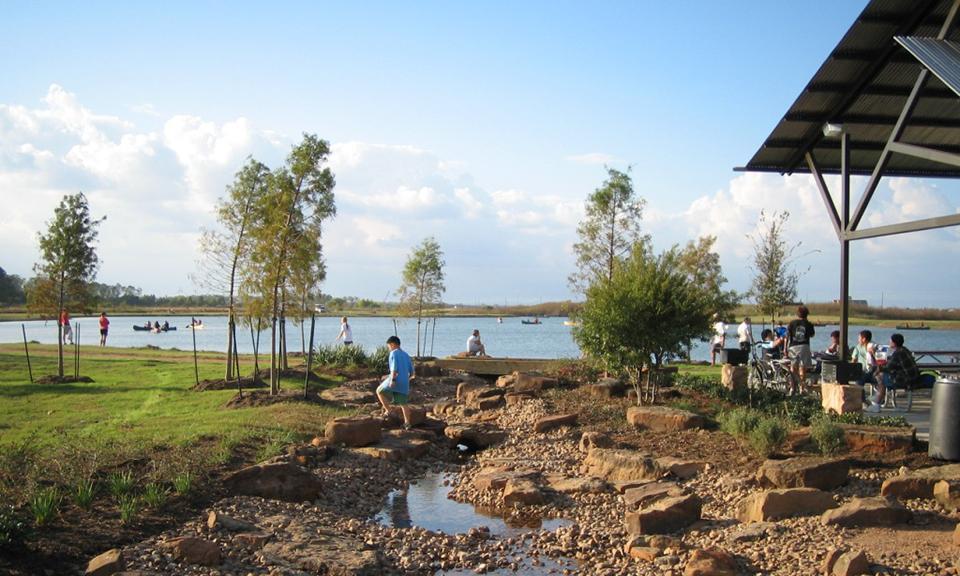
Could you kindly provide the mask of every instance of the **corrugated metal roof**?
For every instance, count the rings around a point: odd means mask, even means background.
[[[960,44],[946,40],[931,38],[905,37],[899,36],[894,39],[941,80],[946,85],[960,96]]]
[[[952,6],[953,0],[873,0],[866,7],[753,157],[742,170],[787,173],[808,171],[803,156],[810,150],[823,173],[838,173],[840,169],[840,140],[823,138],[822,129],[826,122],[843,124],[851,142],[851,174],[870,174],[875,165],[923,66],[914,56],[893,39],[898,36],[936,38]],[[899,141],[960,154],[960,98],[936,76],[930,76]],[[960,177],[960,168],[894,153],[883,173],[888,176]],[[960,43],[960,31],[952,29],[945,39]]]

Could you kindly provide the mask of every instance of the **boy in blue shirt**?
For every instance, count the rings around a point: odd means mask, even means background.
[[[414,378],[414,368],[410,356],[400,348],[401,342],[397,336],[392,336],[387,339],[386,343],[390,351],[389,358],[389,373],[375,391],[384,410],[384,414],[388,416],[390,406],[394,404],[400,406],[403,415],[405,428],[410,428],[410,420],[408,404],[409,394],[409,381]]]

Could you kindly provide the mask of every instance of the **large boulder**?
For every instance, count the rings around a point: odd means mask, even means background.
[[[941,480],[934,485],[933,494],[938,503],[948,510],[955,511],[960,507],[960,481],[954,480]]]
[[[837,507],[837,504],[829,493],[814,488],[790,488],[771,490],[750,494],[739,502],[737,515],[739,520],[744,523],[761,522],[795,516],[819,515],[827,510]]]
[[[681,479],[689,479],[694,477],[701,472],[707,467],[707,463],[702,461],[695,461],[685,460],[670,456],[666,456],[655,459],[656,465],[665,473]]]
[[[826,576],[854,576],[866,574],[872,574],[870,562],[865,552],[861,550],[856,550],[844,551],[843,549],[835,548],[827,553],[822,565],[822,573]]]
[[[479,491],[502,491],[510,480],[528,479],[535,476],[536,472],[528,470],[517,470],[501,467],[490,467],[481,469],[473,478],[472,483],[473,488]]]
[[[867,498],[856,498],[838,508],[826,511],[821,517],[821,523],[825,525],[834,525],[847,528],[858,527],[890,526],[909,522],[912,517],[911,512],[896,501],[881,497],[871,497]]]
[[[695,549],[690,553],[682,576],[736,576],[741,573],[735,557],[729,553],[718,548]]]
[[[556,379],[542,376],[522,373],[516,373],[512,388],[513,392],[518,393],[535,394],[539,394],[542,390],[556,387],[558,383]]]
[[[650,505],[658,500],[668,497],[677,497],[686,494],[675,482],[651,482],[642,486],[629,488],[624,491],[623,496],[625,502],[628,510],[636,510]]]
[[[293,502],[313,501],[319,496],[323,487],[320,478],[307,470],[293,464],[292,463],[268,463],[251,466],[237,471],[226,476],[222,483],[231,494],[238,495],[258,496],[263,498]]]
[[[199,565],[212,567],[220,565],[222,561],[219,546],[215,543],[200,538],[190,537],[178,537],[164,542],[161,546],[169,550],[174,558],[189,564]]]
[[[364,417],[343,417],[333,419],[327,422],[325,429],[325,437],[333,444],[340,444],[350,447],[359,447],[374,444],[380,440],[382,423],[379,419]]]
[[[913,451],[916,439],[916,431],[915,427],[901,428],[843,425],[845,441],[849,452],[855,454],[869,454],[888,455],[894,453],[908,453]]]
[[[425,422],[427,418],[427,413],[426,409],[418,406],[408,405],[407,410],[409,420],[409,425],[414,427],[419,426]],[[404,417],[402,408],[399,406],[391,406],[389,410],[388,419],[390,425],[396,426],[400,426],[404,424]]]
[[[849,465],[848,461],[816,457],[798,457],[784,460],[766,460],[761,466],[756,475],[758,482],[763,486],[781,488],[808,487],[831,491],[847,482],[849,471]]]
[[[505,403],[504,395],[492,395],[494,396],[481,397],[470,403],[471,406],[481,411],[493,410],[502,407]]]
[[[534,431],[538,433],[543,433],[558,428],[566,426],[576,426],[579,414],[573,413],[569,414],[564,414],[548,416],[543,417],[536,421],[534,425]]]
[[[453,415],[457,414],[458,407],[457,403],[452,401],[447,400],[437,402],[433,405],[432,410],[433,414],[440,416]]]
[[[391,431],[382,437],[381,441],[374,445],[353,449],[357,452],[379,459],[394,461],[409,460],[419,458],[427,452],[431,444],[430,440],[426,439],[420,434],[412,433],[416,431]]]
[[[124,569],[125,563],[123,554],[121,550],[116,548],[107,551],[97,556],[90,560],[84,574],[87,576],[108,576],[120,572]]]
[[[489,424],[479,423],[473,424],[452,424],[447,426],[444,430],[444,435],[448,438],[457,443],[462,444],[474,449],[482,449],[503,442],[508,436],[507,432]]]
[[[821,401],[824,411],[828,413],[842,414],[862,412],[863,398],[863,387],[855,385],[823,382],[820,387],[821,389]]]
[[[585,432],[580,436],[579,447],[580,451],[585,453],[594,448],[609,448],[614,446],[613,440],[607,435],[601,432],[593,431]]]
[[[652,534],[666,534],[682,529],[701,519],[702,502],[700,498],[693,494],[686,494],[681,496],[674,496],[663,498],[640,510],[626,512],[625,519],[627,531],[629,535]]]
[[[604,398],[623,397],[626,392],[626,385],[618,379],[612,378],[604,378],[597,382],[589,384],[584,387],[585,391],[589,394],[597,397]]]
[[[596,448],[589,451],[584,461],[584,467],[587,474],[609,481],[622,481],[655,480],[661,475],[661,471],[651,456],[630,450]]]
[[[560,474],[547,474],[546,479],[547,483],[552,490],[561,493],[570,494],[601,493],[607,491],[609,487],[606,482],[598,478],[588,477],[570,477]]]
[[[506,506],[525,505],[535,505],[543,503],[545,499],[544,495],[541,489],[534,481],[529,478],[514,478],[507,481],[503,491],[503,501]]]
[[[881,486],[881,496],[886,496],[904,499],[924,498],[929,499],[934,497],[934,488],[937,483],[944,480],[951,481],[960,480],[960,464],[950,464],[905,472],[886,479]]]
[[[706,421],[703,416],[684,410],[662,406],[633,406],[627,409],[627,421],[633,426],[654,431],[669,432],[705,427]]]
[[[468,404],[472,404],[477,402],[481,398],[497,396],[504,396],[505,390],[489,386],[485,381],[463,381],[458,385],[456,395],[457,401]]]

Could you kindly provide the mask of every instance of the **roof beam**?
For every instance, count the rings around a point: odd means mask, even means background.
[[[960,154],[950,153],[939,150],[921,146],[896,142],[892,142],[889,147],[891,152],[903,154],[956,167],[960,167]]]
[[[952,214],[954,215],[943,216],[901,223],[882,226],[860,230],[855,230],[847,232],[845,236],[849,240],[856,240],[879,237],[946,227],[960,225],[960,214]]]
[[[860,93],[864,95],[906,97],[912,92],[912,86],[907,86],[887,84],[872,84],[861,89]],[[809,93],[833,93],[846,94],[853,88],[849,83],[839,82],[819,82],[808,85],[804,90]],[[940,87],[932,87],[928,84],[920,95],[924,98],[945,99],[955,100],[957,96],[952,90]]]
[[[838,239],[842,239],[842,228],[839,216],[837,212],[835,204],[827,186],[812,154],[806,153],[806,161],[811,174],[813,175],[822,199],[827,209],[832,224],[837,235]]]
[[[903,63],[909,64],[917,62],[908,53],[904,52],[889,53],[889,49],[876,50],[848,49],[838,49],[831,53],[829,58],[833,60],[843,61],[864,62],[873,62],[878,59],[882,59],[884,62]]]
[[[849,113],[831,118],[824,114],[820,114],[804,112],[788,113],[783,120],[798,122],[810,122],[815,123],[819,126],[827,122],[839,123],[845,125],[865,124],[869,125],[874,124],[895,125],[900,118],[899,114],[894,115],[880,114],[867,114]],[[913,116],[909,118],[908,126],[939,128],[960,128],[960,118],[948,118],[924,116]]]
[[[829,116],[838,116],[849,108],[856,100],[859,95],[859,91],[870,83],[884,66],[888,57],[898,50],[909,56],[896,42],[889,42],[886,48],[878,52],[873,60],[868,64],[862,67],[860,74],[851,85],[851,89],[830,111]],[[916,2],[911,17],[905,20],[891,35],[908,35],[927,17],[938,4],[938,0],[925,0]],[[784,172],[790,173],[800,163],[804,156],[823,136],[818,126],[816,130],[809,130],[807,135],[786,163]]]

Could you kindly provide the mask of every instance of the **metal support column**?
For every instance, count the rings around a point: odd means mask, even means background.
[[[850,241],[848,237],[849,230],[850,204],[850,158],[849,135],[845,130],[841,136],[841,225],[842,233],[841,237],[840,262],[841,269],[840,282],[840,339],[839,343],[841,358],[846,362],[848,347],[849,296],[849,257]]]

